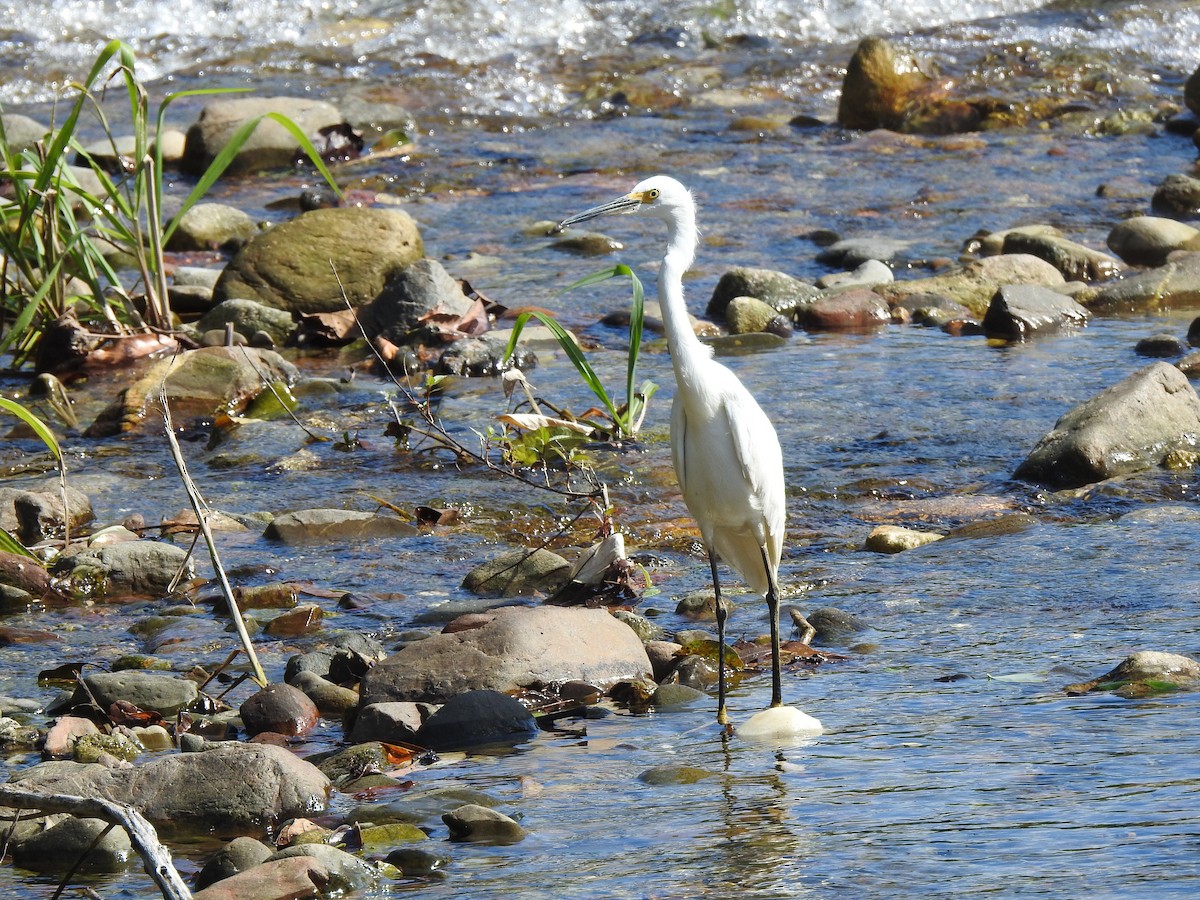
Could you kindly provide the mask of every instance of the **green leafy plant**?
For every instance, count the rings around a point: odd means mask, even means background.
[[[620,402],[608,392],[582,350],[571,335],[550,315],[537,311],[522,313],[514,324],[513,333],[505,352],[505,360],[511,358],[523,329],[530,318],[535,318],[550,330],[583,381],[600,402],[610,424],[605,430],[615,441],[635,437],[644,418],[648,401],[657,390],[657,385],[647,380],[638,385],[636,371],[644,325],[644,290],[641,282],[630,268],[622,263],[611,268],[585,277],[567,286],[566,291],[589,286],[614,278],[630,278],[632,292],[632,306],[629,331],[624,402]]]
[[[188,210],[211,189],[264,118],[273,119],[288,130],[328,184],[337,192],[335,181],[312,143],[292,120],[273,112],[247,121],[228,140],[168,222],[163,219],[164,167],[161,141],[167,109],[180,98],[236,92],[242,89],[198,89],[167,94],[152,117],[147,92],[137,77],[135,55],[127,45],[115,39],[101,51],[84,82],[71,85],[78,93],[65,118],[49,140],[19,154],[10,146],[0,118],[0,178],[12,185],[13,201],[0,207],[0,274],[6,330],[0,341],[0,351],[11,350],[18,366],[31,357],[45,325],[69,311],[80,312],[83,321],[113,334],[171,330],[163,249]],[[133,139],[133,152],[121,155],[96,91],[115,78],[123,82],[130,105]],[[94,108],[116,159],[129,159],[123,175],[113,176],[104,163],[86,152],[76,138],[83,112]],[[115,249],[132,260],[135,282],[125,286],[111,261]],[[95,177],[99,189],[87,189],[66,161],[73,152]]]

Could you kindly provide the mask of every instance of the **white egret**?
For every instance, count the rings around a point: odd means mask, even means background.
[[[712,358],[712,349],[698,339],[689,321],[681,279],[694,260],[698,239],[694,201],[689,191],[675,179],[660,175],[643,180],[624,196],[561,221],[558,230],[596,217],[614,214],[647,214],[667,224],[668,245],[658,276],[658,295],[677,387],[672,409],[671,443],[674,466],[687,508],[697,522],[708,557],[715,595],[718,638],[718,723],[728,726],[724,656],[726,611],[722,603],[717,563],[719,557],[738,572],[751,589],[764,595],[770,615],[772,667],[771,711],[780,710],[778,715],[752,719],[755,728],[794,734],[821,730],[815,719],[782,705],[778,570],[785,530],[786,500],[781,448],[775,429],[755,399],[733,372]]]

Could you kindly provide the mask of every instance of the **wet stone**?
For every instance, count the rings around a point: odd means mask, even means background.
[[[129,762],[137,759],[143,751],[142,746],[133,738],[119,731],[108,734],[87,734],[80,736],[73,746],[72,755],[76,762],[85,763],[103,761],[104,757],[109,756]]]
[[[313,702],[322,716],[339,719],[346,713],[356,707],[359,699],[357,692],[332,682],[313,672],[298,672],[288,683],[304,692]]]
[[[651,786],[686,785],[694,784],[713,777],[717,774],[709,770],[693,766],[669,764],[664,764],[645,770],[637,776],[638,781]]]
[[[126,670],[118,672],[89,674],[83,678],[87,691],[77,691],[74,703],[85,703],[91,696],[105,712],[116,701],[125,701],[145,710],[152,710],[169,717],[188,707],[198,699],[199,693],[195,682],[182,678],[135,670]]]
[[[1140,651],[1129,656],[1113,669],[1096,679],[1086,682],[1065,686],[1064,691],[1069,694],[1080,694],[1098,690],[1111,690],[1122,696],[1135,698],[1180,688],[1193,686],[1200,682],[1200,662],[1178,654],[1156,651]]]
[[[504,844],[520,842],[528,833],[521,825],[511,818],[492,809],[483,806],[467,804],[443,815],[443,820],[449,829],[451,840]]]
[[[1152,210],[1161,215],[1179,218],[1189,218],[1200,214],[1200,179],[1183,174],[1173,174],[1166,177],[1153,194],[1151,205]]]
[[[452,862],[452,857],[447,854],[419,847],[401,847],[389,852],[385,860],[388,864],[398,867],[405,877],[428,877],[439,872]]]
[[[272,860],[250,868],[215,883],[192,895],[192,900],[248,900],[319,897],[330,882],[330,874],[318,860],[310,857],[300,857]]]
[[[248,734],[252,736],[267,732],[291,736],[302,736],[312,730],[319,718],[317,707],[303,691],[284,683],[271,684],[255,693],[242,703],[239,712]]]
[[[1066,326],[1085,325],[1090,315],[1086,309],[1070,297],[1057,291],[1037,285],[1004,285],[996,292],[983,319],[984,330],[990,336],[1013,340],[1023,340],[1039,332],[1056,331]]]
[[[686,707],[702,701],[708,702],[708,693],[682,684],[667,683],[658,686],[651,698],[651,704],[660,709],[669,709]]]
[[[536,592],[552,594],[561,588],[569,578],[572,567],[570,563],[562,557],[548,550],[538,548],[532,551],[517,550],[506,553],[476,567],[464,578],[463,587],[472,593],[505,596],[524,595]]]
[[[274,853],[267,863],[299,857],[313,859],[329,873],[329,880],[326,889],[327,893],[350,893],[366,889],[378,881],[380,873],[374,866],[343,850],[323,843],[299,843]]]
[[[207,861],[196,878],[196,888],[201,890],[215,883],[265,862],[274,852],[273,848],[259,840],[248,836],[234,838]]]
[[[865,288],[851,288],[827,293],[815,300],[807,307],[801,322],[809,330],[849,330],[875,327],[887,324],[892,317],[886,301],[872,290]]]
[[[522,743],[535,737],[538,732],[537,723],[527,709],[518,701],[506,694],[490,690],[474,690],[452,697],[436,712],[427,719],[416,734],[416,743],[435,750],[451,750],[484,745]]]
[[[736,297],[751,297],[759,300],[778,311],[791,315],[811,301],[819,293],[816,288],[785,273],[760,268],[736,267],[722,275],[707,306],[706,315],[714,319],[725,319],[727,306]]]
[[[869,628],[859,617],[835,607],[821,607],[809,613],[806,618],[811,626],[816,629],[816,637],[827,643],[837,642],[864,632]]]
[[[941,539],[943,536],[939,534],[919,531],[898,526],[886,525],[879,525],[871,531],[866,540],[866,546],[868,550],[881,553],[897,553],[912,549]]]
[[[264,537],[292,545],[296,544],[413,536],[419,532],[416,528],[394,516],[387,516],[361,511],[334,509],[311,509],[282,514],[274,518],[265,531]]]
[[[1135,346],[1135,351],[1139,356],[1157,358],[1165,358],[1180,357],[1188,351],[1188,344],[1171,333],[1160,333],[1138,340]]]
[[[427,704],[395,701],[370,704],[359,710],[347,739],[358,742],[382,741],[392,743],[417,743],[419,730],[427,713]]]
[[[120,826],[107,831],[109,823],[99,819],[68,816],[44,831],[13,843],[11,848],[14,863],[22,868],[43,872],[63,872],[70,869],[81,859],[80,870],[87,872],[120,872],[128,868],[136,858],[128,835]]]
[[[1118,222],[1110,232],[1107,239],[1108,247],[1123,260],[1131,265],[1158,266],[1164,264],[1169,253],[1182,249],[1200,249],[1200,230],[1172,219],[1150,216],[1138,216]]]

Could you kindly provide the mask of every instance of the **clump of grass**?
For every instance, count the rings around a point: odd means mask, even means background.
[[[234,133],[169,220],[163,220],[164,168],[162,138],[167,109],[181,98],[237,92],[242,89],[198,89],[167,94],[152,116],[148,93],[137,75],[134,51],[117,39],[103,48],[84,81],[68,86],[76,93],[65,118],[35,147],[19,151],[10,145],[0,116],[0,179],[11,186],[12,199],[0,206],[0,352],[10,352],[17,368],[32,358],[47,325],[70,313],[91,330],[113,335],[173,329],[168,299],[164,248],[185,214],[211,189],[264,118],[270,118],[288,129],[328,184],[339,190],[316,148],[296,124],[282,114],[270,113],[247,121]],[[102,108],[101,96],[114,79],[124,86],[130,106],[134,145],[116,176],[82,147],[77,136],[84,111],[93,109],[117,159],[116,139]],[[72,153],[93,176],[98,187],[87,187],[67,161]],[[134,274],[130,284],[123,281],[113,260],[125,259]]]

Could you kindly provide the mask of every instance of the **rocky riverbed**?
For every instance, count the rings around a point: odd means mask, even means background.
[[[905,43],[871,42],[805,77],[830,83],[808,109],[762,88],[781,68],[737,74],[733,42],[708,51],[727,86],[667,89],[702,63],[651,68],[588,93],[582,70],[564,75],[599,115],[559,125],[470,120],[393,101],[357,114],[349,103],[259,99],[251,109],[194,108],[179,160],[210,158],[203,126],[276,107],[319,128],[344,122],[369,137],[366,156],[335,168],[350,203],[332,206],[278,166],[296,154],[285,131],[178,232],[172,290],[196,346],[177,359],[106,371],[84,361],[48,360],[71,384],[81,426],[67,434],[67,506],[30,438],[7,440],[3,527],[46,552],[47,566],[5,557],[4,733],[11,787],[130,803],[156,827],[199,896],[274,897],[345,890],[366,897],[407,890],[439,896],[728,896],[791,896],[830,885],[872,896],[938,889],[950,865],[966,894],[1058,877],[1071,850],[1073,885],[1187,897],[1197,873],[1188,859],[1191,685],[1197,676],[1190,566],[1200,402],[1190,381],[1198,251],[1187,73],[1139,69],[1107,82],[1093,60],[1069,70],[1005,49],[1011,93],[998,103],[990,68],[936,55],[927,36]],[[606,379],[622,372],[621,294],[555,293],[619,255],[652,268],[660,237],[618,222],[604,235],[550,237],[545,226],[660,169],[693,177],[706,238],[689,290],[693,311],[776,418],[787,450],[791,521],[783,572],[790,604],[817,628],[811,643],[788,642],[787,698],[822,718],[827,734],[782,748],[719,738],[713,723],[711,605],[695,535],[673,488],[664,434],[671,379],[662,346],[650,344],[642,368],[663,387],[635,446],[589,448],[629,558],[612,575],[626,595],[578,584],[561,606],[604,522],[395,427],[414,413],[343,317],[343,291],[394,370],[450,374],[431,401],[448,434],[466,446],[509,405],[497,377],[511,319],[489,304],[549,306],[582,336]],[[24,813],[2,878],[11,896],[35,896],[79,856],[97,889],[156,896],[124,834],[92,818]],[[196,525],[164,446],[156,390],[164,381],[194,477],[220,515],[211,521],[270,685],[254,687],[206,555],[191,548]],[[739,721],[763,704],[761,603],[741,595],[731,622],[743,667],[732,703]],[[532,338],[523,362],[540,397],[579,410],[589,399],[549,340]],[[415,116],[427,123],[411,148],[391,157],[377,139]],[[1037,85],[1052,74],[1071,89],[1058,99]],[[77,542],[57,554],[64,517]]]

